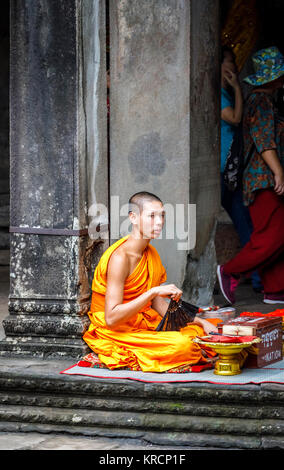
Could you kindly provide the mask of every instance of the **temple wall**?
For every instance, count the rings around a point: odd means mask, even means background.
[[[196,204],[196,247],[188,253],[185,277],[183,287],[189,299],[194,303],[200,305],[205,305],[211,303],[216,274],[215,232],[217,218],[220,211],[220,185],[219,166],[220,144],[220,100],[219,89],[220,85],[219,70],[219,2],[208,0],[199,1],[194,0],[190,2],[191,6],[190,63],[190,145],[189,150],[190,174],[188,190],[191,204]]]
[[[110,13],[111,88],[110,145],[110,196],[119,196],[121,205],[125,204],[131,195],[138,191],[145,190],[155,193],[168,205],[184,204],[185,231],[190,221],[194,233],[193,215],[188,218],[187,204],[196,205],[197,222],[195,249],[180,249],[180,240],[177,235],[167,240],[167,222],[160,239],[152,242],[159,252],[168,274],[168,281],[184,287],[184,298],[206,303],[211,300],[215,275],[214,225],[219,206],[219,187],[218,166],[219,144],[219,109],[218,82],[219,74],[218,1],[154,0],[143,2],[136,0],[111,1]],[[183,231],[176,215],[175,221],[176,229]],[[194,247],[190,239],[189,248]],[[126,235],[126,230],[119,235]]]
[[[184,287],[184,298],[204,303],[211,300],[215,263],[214,236],[216,211],[219,207],[218,178],[218,81],[218,2],[211,0],[147,0],[110,0],[107,16],[105,0],[13,0],[11,11],[11,85],[10,118],[11,140],[10,154],[11,202],[10,210],[11,256],[9,315],[4,322],[6,339],[0,342],[0,354],[79,355],[86,349],[81,337],[88,324],[87,312],[90,305],[91,283],[95,266],[108,244],[126,233],[107,232],[116,227],[96,211],[96,203],[110,208],[110,215],[119,215],[120,206],[126,203],[130,195],[142,189],[156,193],[167,205],[196,205],[197,223],[195,245],[187,249],[178,249],[185,240],[175,237],[153,241],[168,272],[168,281]],[[107,121],[106,49],[110,47],[110,109],[109,134]],[[193,220],[184,210],[185,220],[175,218],[176,227],[182,233]],[[109,45],[106,44],[106,23],[109,19]],[[89,237],[90,225],[100,237]],[[119,199],[119,208],[112,201],[113,196]]]
[[[11,78],[10,124],[11,136],[10,161],[11,191],[10,211],[11,253],[9,310],[10,315],[3,321],[7,338],[0,346],[0,353],[51,355],[81,355],[86,348],[82,335],[88,324],[87,312],[89,308],[91,292],[90,285],[94,269],[106,245],[88,237],[89,176],[95,167],[102,175],[104,166],[94,149],[93,140],[100,137],[104,123],[101,118],[100,99],[106,102],[106,92],[97,100],[89,87],[94,75],[95,53],[100,48],[99,35],[91,35],[93,19],[97,21],[97,33],[102,29],[103,38],[105,33],[103,17],[94,10],[105,3],[84,0],[84,8],[81,1],[33,0],[26,1],[14,0],[11,9]],[[103,175],[105,179],[97,184],[96,191],[101,191],[103,201],[107,201],[107,178]],[[96,123],[96,136],[94,130],[94,119]],[[96,165],[89,165],[97,159]],[[97,83],[95,92],[99,94]]]
[[[0,265],[9,265],[9,248],[10,244],[9,239],[9,204],[10,200],[9,181],[9,96],[9,2],[6,0],[1,7],[0,28],[1,32],[0,45],[0,58],[1,62],[0,77]]]

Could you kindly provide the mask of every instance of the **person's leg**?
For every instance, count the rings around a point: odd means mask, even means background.
[[[87,332],[85,332],[83,338],[93,352],[97,354],[100,361],[110,369],[114,369],[124,367],[128,367],[133,370],[141,370],[145,372],[164,372],[170,369],[184,365],[204,363],[208,362],[204,358],[200,346],[192,341],[196,336],[203,336],[204,332],[203,328],[196,324],[192,323],[180,331],[167,331],[159,332],[146,329],[125,328],[114,330],[101,326],[94,325],[97,319],[99,325],[104,316],[104,312],[93,312],[92,315],[93,320]]]
[[[261,269],[270,264],[284,251],[284,206],[283,199],[276,195],[273,190],[258,190],[254,201],[249,207],[250,213],[252,220],[254,229],[249,241],[239,253],[231,260],[224,265],[224,269],[225,273],[234,275],[247,274],[257,269]],[[283,290],[284,288],[284,276],[283,278]]]
[[[221,204],[222,206],[231,218],[232,202],[232,193],[233,192],[229,191],[224,182],[224,177],[222,173],[221,174],[220,180],[221,184]]]
[[[241,189],[237,189],[237,190],[233,192],[231,198],[232,200],[231,205],[231,209],[229,214],[232,220],[240,239],[241,247],[245,246],[250,239],[251,234],[253,230],[253,226],[251,220],[248,208],[245,206],[243,204],[242,192]]]
[[[270,264],[266,267],[261,270],[261,275],[265,286],[264,297],[264,303],[273,304],[280,303],[284,303],[284,291],[283,287],[284,265],[284,254],[283,252],[278,256],[276,257],[275,261]]]
[[[234,191],[229,191],[224,183],[223,175],[221,175],[221,203],[223,207],[226,211],[230,217],[239,236],[240,242],[242,248],[249,242],[251,235],[253,231],[253,226],[250,215],[248,207],[244,206],[243,201],[242,189],[240,187]],[[263,288],[259,274],[255,270],[251,275],[252,285],[255,290],[259,290]]]
[[[284,251],[284,206],[283,199],[276,195],[273,190],[259,190],[256,195],[254,202],[249,206],[251,218],[253,223],[254,230],[249,241],[239,253],[234,258],[224,265],[218,268],[218,277],[222,292],[227,291],[225,296],[232,304],[234,301],[234,292],[237,283],[235,278],[237,278],[242,274],[249,274],[254,271],[261,269],[261,279],[263,283],[265,292],[268,292],[267,288],[271,288],[271,281],[267,281],[274,277],[269,274],[269,267]],[[284,273],[280,262],[279,267],[273,268],[280,277],[277,285],[278,292],[284,290]]]
[[[253,231],[253,226],[248,207],[243,205],[243,198],[242,189],[238,189],[233,192],[232,198],[231,209],[231,213],[230,215],[240,239],[241,245],[243,247],[249,242],[251,235]],[[252,286],[256,290],[262,290],[263,286],[259,275],[257,271],[254,271],[251,275]]]

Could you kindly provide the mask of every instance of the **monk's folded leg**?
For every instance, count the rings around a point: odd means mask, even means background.
[[[204,334],[202,328],[196,325],[192,325],[192,328],[186,328],[187,331],[179,332],[174,331],[168,332],[160,332],[144,330],[134,330],[127,332],[116,331],[106,328],[96,328],[92,331],[85,332],[84,339],[92,350],[98,354],[100,360],[110,369],[114,369],[124,367],[128,367],[134,370],[141,370],[147,372],[162,372],[183,365],[202,363],[206,362],[202,354],[201,348],[191,340],[196,336]]]

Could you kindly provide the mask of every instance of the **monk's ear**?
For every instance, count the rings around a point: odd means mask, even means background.
[[[138,222],[138,216],[135,212],[131,211],[129,213],[130,222],[134,225],[136,225]]]

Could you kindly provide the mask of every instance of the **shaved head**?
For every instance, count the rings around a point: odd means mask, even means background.
[[[163,203],[159,197],[149,192],[143,191],[141,192],[135,193],[135,194],[131,196],[128,203],[129,205],[129,212],[133,212],[135,213],[139,212],[140,214],[142,213],[144,204],[148,202],[160,202],[162,205]]]

